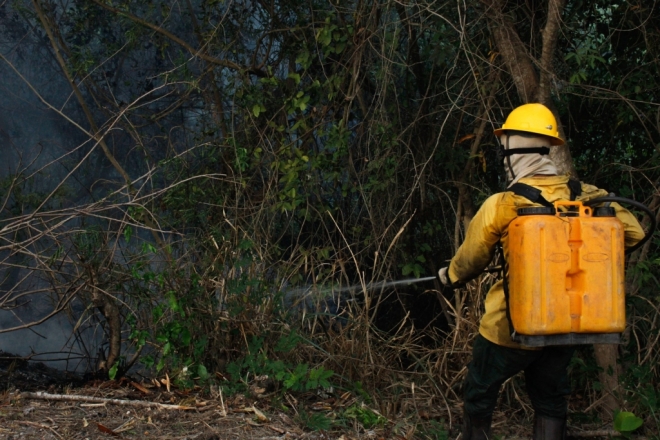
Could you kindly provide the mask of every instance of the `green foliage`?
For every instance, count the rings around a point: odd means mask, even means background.
[[[309,412],[302,410],[298,414],[298,418],[300,419],[301,423],[309,429],[315,431],[326,431],[330,429],[333,425],[333,420],[324,414],[315,412]]]
[[[366,403],[371,403],[372,399],[370,395],[365,391],[363,385],[361,381],[357,381],[355,382],[350,384],[350,388],[352,392],[358,396]]]
[[[331,382],[330,384],[329,379],[333,377],[334,373],[332,370],[325,370],[323,366],[319,366],[309,371],[309,375],[305,387],[307,390],[311,390],[319,388],[323,388],[327,389],[331,387]]]
[[[430,440],[449,440],[449,433],[445,426],[444,421],[430,420],[428,424],[420,426],[419,431],[420,435],[423,436],[422,438]]]
[[[592,347],[580,347],[572,358],[568,369],[572,384],[572,388],[578,393],[587,393],[590,387],[596,389],[601,387],[598,377],[599,368],[595,361]]]
[[[345,409],[343,415],[345,418],[354,420],[361,424],[366,429],[370,429],[383,424],[387,421],[386,419],[363,404],[355,404]]]
[[[409,276],[411,273],[415,278],[419,278],[424,272],[424,268],[418,263],[422,263],[426,262],[423,256],[418,256],[415,262],[411,262],[404,265],[403,266],[401,271],[403,276]]]
[[[227,366],[227,370],[235,384],[241,383],[243,377],[265,375],[276,379],[281,385],[283,391],[308,391],[320,388],[330,388],[332,385],[330,381],[334,374],[333,370],[328,370],[321,366],[310,368],[307,363],[297,363],[287,362],[280,359],[276,360],[270,359],[267,353],[268,348],[265,344],[266,337],[253,337],[248,348],[249,354],[232,362]],[[294,331],[278,338],[274,345],[274,352],[286,354],[294,350],[301,340]]]
[[[617,413],[615,417],[613,426],[615,430],[624,435],[628,437],[631,432],[636,430],[643,425],[643,420],[636,416],[631,412],[622,411]]]
[[[570,76],[569,81],[572,84],[579,84],[588,80],[588,72],[587,68],[592,69],[596,69],[596,62],[604,64],[606,63],[605,59],[599,55],[599,51],[593,47],[591,41],[585,41],[582,47],[577,48],[575,52],[571,52],[565,55],[565,61],[570,61],[575,64],[575,68],[574,73]]]
[[[33,270],[53,285],[54,296],[74,292],[88,305],[89,291],[106,293],[120,309],[122,342],[133,352],[143,350],[138,362],[160,375],[167,373],[182,387],[211,384],[217,371],[230,379],[222,383],[228,392],[248,391],[251,378],[265,374],[277,381],[280,392],[306,392],[341,384],[370,404],[369,391],[401,379],[393,373],[373,374],[373,365],[387,364],[405,373],[417,351],[442,342],[434,327],[415,322],[417,311],[404,298],[419,297],[425,311],[430,297],[387,291],[347,295],[346,326],[329,326],[322,318],[326,311],[290,295],[299,287],[358,283],[363,276],[376,281],[426,275],[451,256],[470,201],[475,207],[502,185],[490,131],[520,98],[499,66],[504,55],[493,44],[490,19],[481,6],[395,2],[300,2],[292,1],[260,2],[190,1],[177,8],[162,0],[106,2],[122,12],[112,12],[93,2],[75,0],[68,8],[44,7],[69,71],[95,122],[110,147],[109,154],[85,144],[58,157],[29,161],[24,137],[15,144],[29,165],[0,180],[2,235],[8,253],[5,283],[12,283],[17,270]],[[650,4],[568,1],[554,59],[552,93],[581,178],[620,194],[650,203],[657,192],[660,141],[657,128],[658,56],[657,9]],[[660,243],[656,240],[628,272],[639,289],[627,301],[636,342],[627,348],[628,387],[637,414],[649,421],[657,415],[658,401],[658,348],[654,346]],[[539,31],[547,15],[545,2],[508,2],[505,13],[513,17],[530,54],[538,60],[543,44]],[[586,396],[599,389],[598,368],[586,348],[571,364],[573,384]],[[42,22],[26,8],[19,11],[27,29],[23,33],[3,27],[9,34],[34,35],[34,48],[47,38]],[[369,408],[354,404],[342,415],[368,428],[385,423]],[[311,429],[329,430],[336,422],[322,414],[300,412],[300,420]],[[441,422],[430,422],[422,435],[438,439],[448,436]],[[72,99],[54,106],[66,114],[87,114]],[[107,372],[116,378],[128,356],[122,356]],[[125,182],[112,162],[116,160],[134,181]],[[458,187],[472,191],[458,206]],[[399,332],[396,336],[379,334],[376,325]],[[462,356],[451,352],[447,362],[464,362]],[[98,314],[99,303],[84,313]],[[11,126],[3,134],[21,131]]]
[[[654,375],[649,365],[638,365],[635,361],[626,368],[622,382],[628,396],[627,400],[636,409],[635,412],[649,421],[654,421],[657,427],[660,420],[660,393],[654,382]],[[626,414],[622,418],[631,419]],[[632,419],[626,422],[626,427],[631,421]]]
[[[78,232],[73,239],[73,244],[78,254],[78,257],[84,262],[95,265],[100,263],[100,258],[102,257],[105,243],[105,235],[99,226],[93,225]]]
[[[278,380],[283,380],[283,384],[286,389],[290,389],[294,391],[301,391],[306,389],[305,385],[305,381],[308,376],[308,364],[299,364],[291,371],[282,370],[275,374]]]
[[[116,378],[119,367],[119,362],[115,362],[112,366],[108,371],[108,377],[110,380],[114,380]]]

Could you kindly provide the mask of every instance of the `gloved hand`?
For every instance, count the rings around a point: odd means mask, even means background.
[[[442,285],[445,286],[450,287],[452,286],[452,282],[449,278],[448,271],[448,267],[442,267],[438,272],[438,278]]]

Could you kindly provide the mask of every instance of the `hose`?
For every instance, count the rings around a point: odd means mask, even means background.
[[[614,202],[632,206],[645,212],[649,217],[651,221],[651,225],[649,229],[642,240],[630,248],[626,249],[625,254],[630,254],[644,245],[653,235],[656,229],[657,223],[654,213],[645,205],[634,200],[622,197],[614,196],[604,196],[581,202],[586,206],[591,206],[595,204],[607,202]]]

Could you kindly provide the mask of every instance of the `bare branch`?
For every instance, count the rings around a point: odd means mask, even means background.
[[[127,12],[113,7],[100,0],[91,0],[97,5],[115,14],[123,16],[135,22],[151,29],[173,41],[180,45],[195,57],[198,57],[210,63],[220,66],[230,68],[239,72],[246,72],[261,77],[269,76],[261,70],[253,67],[243,67],[231,61],[210,56],[203,51],[195,49],[183,40],[165,29]]]

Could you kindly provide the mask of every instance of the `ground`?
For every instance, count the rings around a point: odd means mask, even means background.
[[[10,355],[0,352],[0,440],[21,439],[103,439],[114,438],[137,439],[196,439],[200,440],[221,439],[359,439],[412,438],[415,430],[405,424],[395,426],[382,422],[374,429],[364,429],[358,423],[330,433],[305,427],[303,421],[319,414],[330,416],[336,409],[354,404],[358,400],[351,394],[316,396],[311,393],[310,400],[303,405],[311,412],[302,418],[296,408],[303,406],[301,401],[305,396],[284,395],[285,404],[274,405],[275,400],[268,393],[260,394],[258,389],[249,394],[261,396],[252,398],[239,394],[229,397],[222,395],[218,388],[185,390],[178,389],[166,380],[138,380],[127,378],[115,381],[82,378],[48,368],[42,364],[10,359]],[[398,431],[408,435],[399,436]]]
[[[218,397],[210,400],[200,397],[199,393],[160,389],[151,389],[148,394],[139,391],[127,381],[121,382],[108,382],[63,390],[65,394],[47,394],[53,398],[73,398],[77,400],[52,400],[36,393],[5,392],[0,403],[0,439],[106,439],[110,438],[179,439],[343,439],[364,439],[407,438],[393,432],[391,427],[382,426],[374,430],[348,429],[343,433],[305,430],[294,419],[296,415],[274,410],[267,402],[247,400],[242,394],[226,400]],[[181,405],[192,409],[148,408],[137,405],[146,402],[163,402],[168,405]],[[85,396],[109,399],[107,403],[89,403],[84,401]],[[110,399],[130,400],[133,404],[121,405],[111,403]],[[330,409],[331,404],[321,411]],[[414,435],[411,430],[408,439]]]
[[[83,378],[47,368],[42,364],[10,360],[0,352],[0,440],[21,439],[196,439],[200,440],[221,439],[398,439],[448,440],[457,438],[460,408],[435,408],[416,404],[412,415],[383,418],[370,429],[365,429],[362,423],[346,417],[346,408],[359,408],[359,400],[349,392],[324,394],[311,393],[294,396],[280,393],[267,394],[258,382],[251,393],[225,396],[217,388],[184,390],[178,389],[165,378],[158,381],[126,378],[116,381]],[[492,429],[498,440],[528,440],[531,434],[529,417],[496,412]],[[310,429],[315,416],[322,415],[321,419],[331,419],[338,414],[345,414],[341,424],[328,431]],[[574,430],[578,437],[599,439],[594,430],[588,436],[589,427]]]
[[[229,410],[226,415],[220,410],[220,406],[214,403],[194,410],[169,410],[121,406],[110,404],[88,404],[77,402],[13,399],[11,395],[6,395],[0,410],[2,425],[0,429],[0,439],[102,439],[114,438],[175,439],[261,439],[284,438],[315,438],[304,433],[286,418],[274,414],[262,422],[257,421],[255,414],[241,410]],[[75,390],[78,395],[113,395],[122,394],[127,390],[120,389],[110,393],[100,388],[86,388]]]

